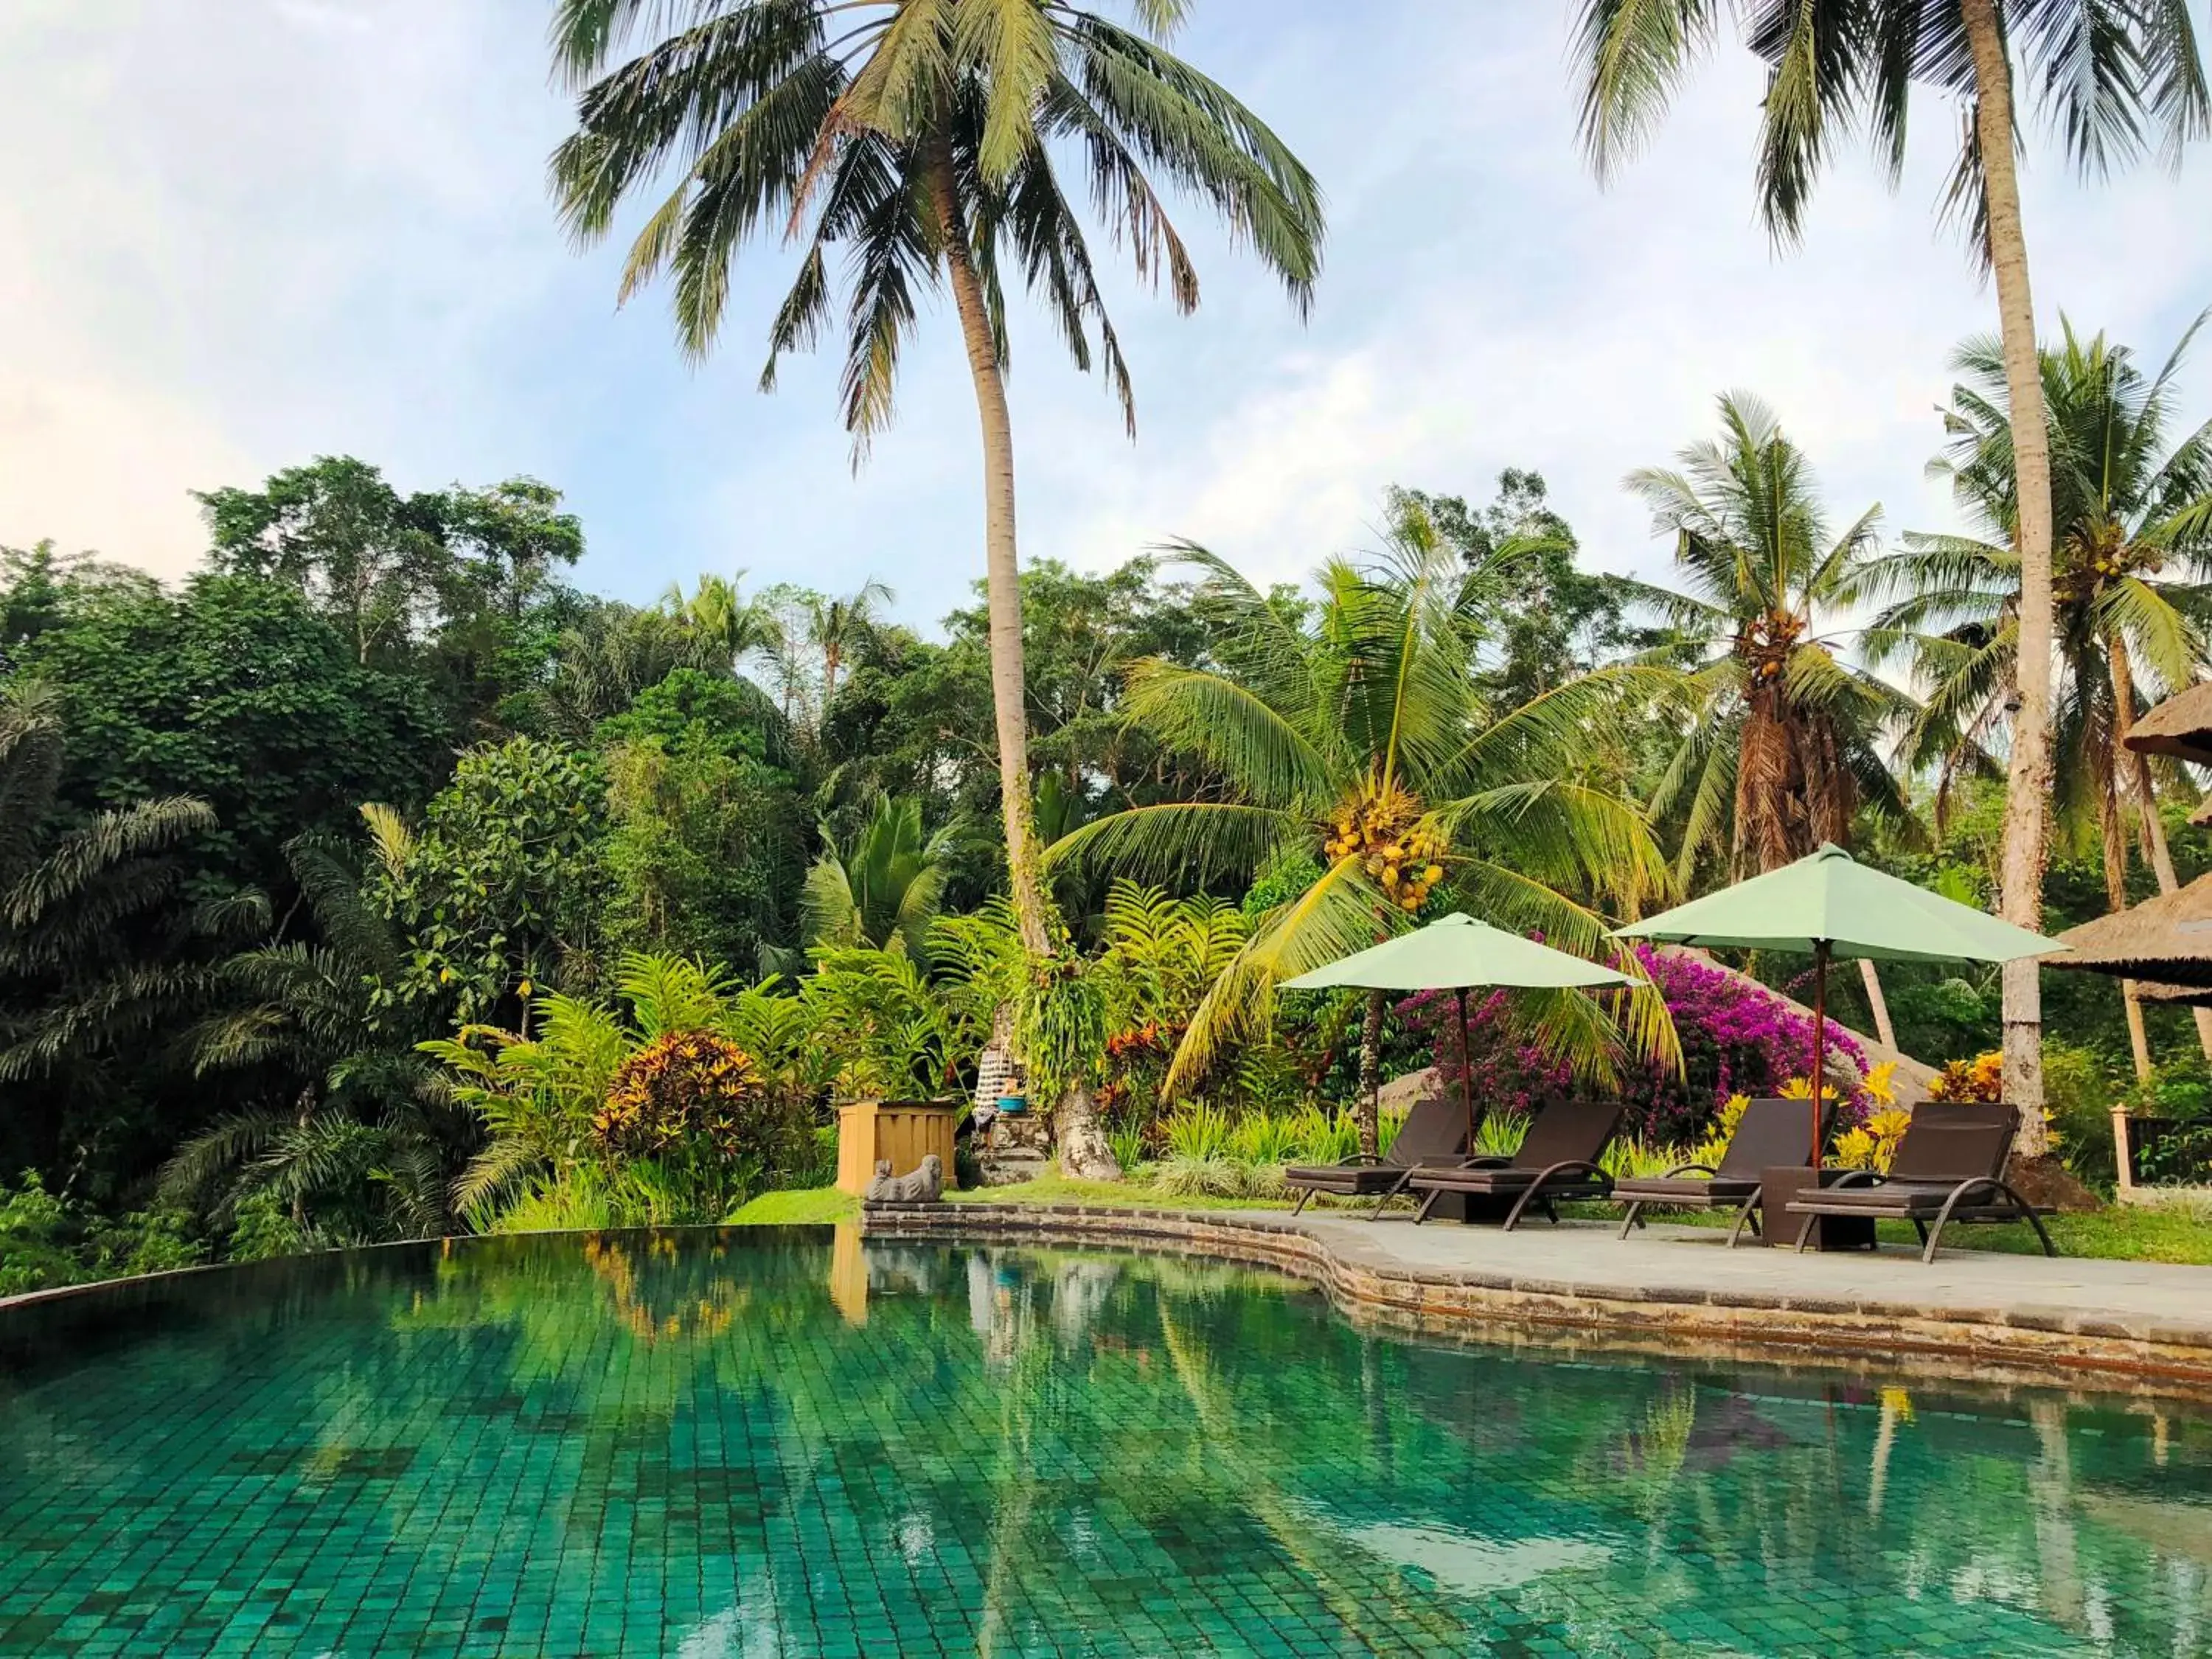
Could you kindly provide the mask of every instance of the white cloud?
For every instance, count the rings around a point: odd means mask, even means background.
[[[639,599],[706,567],[839,587],[881,574],[921,622],[961,601],[981,561],[975,416],[949,314],[933,312],[905,366],[901,422],[855,478],[835,416],[835,359],[791,364],[774,398],[753,393],[763,330],[790,258],[769,246],[741,264],[725,349],[696,372],[677,360],[660,293],[615,312],[616,247],[574,256],[544,195],[544,159],[567,118],[544,74],[544,8],[532,0],[160,0],[136,5],[16,0],[0,20],[0,542],[51,536],[174,573],[200,544],[188,489],[246,480],[322,452],[362,453],[411,488],[532,471],[566,488],[593,538],[586,582]],[[1106,566],[1167,535],[1191,534],[1267,577],[1292,576],[1369,536],[1381,489],[1393,481],[1481,496],[1503,465],[1538,466],[1597,562],[1650,568],[1662,556],[1619,478],[1709,431],[1713,394],[1735,386],[1760,392],[1814,456],[1838,515],[1881,498],[1894,527],[1940,521],[1948,507],[1922,479],[1952,345],[1994,314],[1962,256],[1931,222],[1952,120],[1930,101],[1903,189],[1893,197],[1856,156],[1825,182],[1803,249],[1778,258],[1753,219],[1749,173],[1757,66],[1729,50],[1697,81],[1649,154],[1601,193],[1575,153],[1562,7],[1355,9],[1300,0],[1260,9],[1216,0],[1181,45],[1251,99],[1315,167],[1332,196],[1330,258],[1310,326],[1195,209],[1184,209],[1206,276],[1204,309],[1188,320],[1117,276],[1115,309],[1139,376],[1142,442],[1130,447],[1099,386],[1073,374],[1035,313],[1016,317],[1015,398],[1026,551]],[[2087,190],[2039,149],[2027,202],[2040,306],[2160,351],[2212,292],[2203,176],[2143,173]],[[2212,383],[2200,363],[2189,383],[2201,416]]]

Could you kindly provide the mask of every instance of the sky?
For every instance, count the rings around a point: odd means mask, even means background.
[[[544,0],[9,0],[0,9],[0,545],[55,541],[180,578],[204,545],[192,490],[244,483],[322,453],[362,456],[407,490],[534,475],[564,490],[589,539],[580,585],[640,602],[708,570],[843,592],[874,575],[892,584],[902,618],[926,629],[964,598],[981,564],[981,466],[974,403],[947,298],[932,299],[903,368],[897,422],[856,474],[837,415],[835,356],[789,360],[773,396],[755,391],[768,321],[793,262],[774,241],[742,257],[720,349],[696,367],[676,350],[664,290],[616,306],[621,243],[572,248],[546,194],[544,158],[569,127],[569,95],[548,77]],[[1139,438],[1131,445],[1102,382],[1075,372],[1036,309],[1015,310],[1012,373],[1024,555],[1107,569],[1170,536],[1198,539],[1263,581],[1298,578],[1332,554],[1373,545],[1382,494],[1392,483],[1486,498],[1501,467],[1538,469],[1595,566],[1663,578],[1668,551],[1620,480],[1711,433],[1718,392],[1755,391],[1813,459],[1837,524],[1880,501],[1888,532],[1955,525],[1946,488],[1924,479],[1958,341],[1995,326],[1994,299],[1934,211],[1957,133],[1955,110],[1925,94],[1901,186],[1848,149],[1821,185],[1802,246],[1778,252],[1755,219],[1750,175],[1759,67],[1731,41],[1697,75],[1653,146],[1602,191],[1575,146],[1567,0],[1206,0],[1176,46],[1254,106],[1318,175],[1328,198],[1328,261],[1309,319],[1189,202],[1175,213],[1199,257],[1203,301],[1189,319],[1124,273],[1109,290],[1139,387]],[[2212,295],[2212,155],[2199,144],[2179,178],[2152,167],[2085,185],[2039,137],[2027,155],[2024,203],[2040,323],[2105,329],[2158,360]],[[2212,342],[2184,374],[2185,414],[2212,416]]]

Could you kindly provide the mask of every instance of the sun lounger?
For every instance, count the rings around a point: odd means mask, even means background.
[[[1618,1129],[1624,1109],[1617,1101],[1550,1101],[1539,1108],[1518,1152],[1513,1158],[1469,1158],[1450,1167],[1414,1170],[1407,1176],[1408,1188],[1425,1194],[1415,1223],[1425,1220],[1445,1194],[1515,1200],[1504,1219],[1504,1230],[1510,1231],[1533,1203],[1557,1223],[1556,1200],[1607,1197],[1613,1185],[1597,1161]]]
[[[2017,1110],[2008,1105],[1954,1103],[1920,1107],[1900,1139],[1889,1172],[1850,1171],[1837,1183],[1789,1204],[1789,1214],[1804,1217],[1797,1243],[1803,1249],[1820,1216],[1904,1219],[1911,1222],[1923,1243],[1923,1262],[1934,1261],[1944,1229],[1953,1222],[2026,1222],[2033,1227],[2048,1257],[2057,1254],[2039,1212],[2002,1178],[2019,1121]]]
[[[1749,1101],[1717,1165],[1686,1162],[1660,1176],[1622,1178],[1615,1182],[1611,1197],[1627,1206],[1619,1237],[1626,1239],[1633,1227],[1643,1224],[1641,1212],[1645,1206],[1736,1211],[1728,1243],[1733,1249],[1747,1224],[1758,1235],[1762,1171],[1767,1168],[1803,1164],[1809,1160],[1809,1101],[1765,1097]]]
[[[1405,1177],[1418,1167],[1455,1164],[1466,1152],[1467,1118],[1465,1107],[1456,1099],[1440,1096],[1418,1100],[1381,1158],[1358,1156],[1331,1165],[1290,1167],[1284,1171],[1285,1182],[1300,1194],[1291,1214],[1298,1213],[1316,1192],[1348,1198],[1377,1195],[1376,1210],[1402,1188]]]

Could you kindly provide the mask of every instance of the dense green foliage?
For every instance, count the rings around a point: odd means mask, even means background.
[[[1049,968],[1030,960],[1006,904],[985,610],[956,610],[929,638],[891,620],[879,586],[837,598],[710,575],[648,607],[581,595],[561,580],[583,533],[544,484],[405,495],[360,462],[331,459],[208,496],[210,568],[175,587],[46,546],[6,553],[0,571],[0,1030],[9,1283],[464,1227],[720,1218],[763,1190],[824,1178],[830,1108],[843,1098],[965,1095],[987,1045],[1009,1040],[1036,1088],[1087,1091],[1118,1158],[1199,1190],[1262,1190],[1273,1160],[1387,1128],[1343,1108],[1445,1047],[1435,1024],[1353,993],[1273,996],[1278,976],[1426,916],[1462,907],[1596,952],[1606,923],[1822,836],[1966,902],[1988,902],[2001,809],[1972,654],[2003,648],[2006,568],[1982,544],[1826,532],[1808,464],[1763,410],[1731,399],[1722,443],[1636,482],[1675,538],[1686,596],[1589,569],[1534,473],[1507,471],[1494,500],[1395,491],[1382,552],[1328,559],[1310,587],[1257,590],[1226,559],[1188,546],[1094,574],[1040,562],[1023,575],[1034,799],[1067,947]],[[2060,844],[2046,888],[2054,927],[2155,890],[2134,844],[2152,807],[2180,880],[2204,867],[2185,773],[2119,765],[2111,709],[2204,671],[2192,574],[2212,536],[2199,432],[2175,434],[2169,376],[2146,383],[2119,349],[2069,336],[2049,366],[2054,420],[2084,430],[2100,405],[2127,414],[2132,447],[2100,471],[2069,435],[2057,515],[2081,568],[2075,665],[2102,799]],[[2186,1163],[2212,1105],[2184,1012],[2147,1010],[2156,1073],[2138,1081],[2112,981],[2050,975],[2053,1118],[2067,1156],[2092,1180],[2112,1176],[2105,1111],[2123,1095],[2175,1123],[2156,1158]],[[1579,997],[1507,1000],[1485,1017],[1504,1079],[1669,1076],[1679,1046],[1664,1000]],[[1900,1047],[1932,1061],[1974,1055],[1997,1035],[1993,975],[1899,963],[1883,975]],[[1970,378],[1952,422],[1954,476],[2001,533],[2002,411]],[[1657,1134],[1700,1134],[1719,1085],[1688,1077]],[[1900,678],[1873,679],[1850,627],[1864,592],[1888,605],[1874,642]],[[1865,1030],[1856,976],[1838,977],[1837,1012]],[[1802,962],[1743,964],[1802,994]],[[2133,684],[2109,660],[2118,641],[2142,664]]]

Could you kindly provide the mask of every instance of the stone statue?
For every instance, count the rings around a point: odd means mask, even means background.
[[[940,1158],[934,1153],[926,1155],[918,1169],[902,1176],[893,1176],[889,1159],[876,1162],[874,1176],[865,1191],[864,1200],[872,1203],[930,1203],[939,1201],[943,1187],[943,1169]]]

